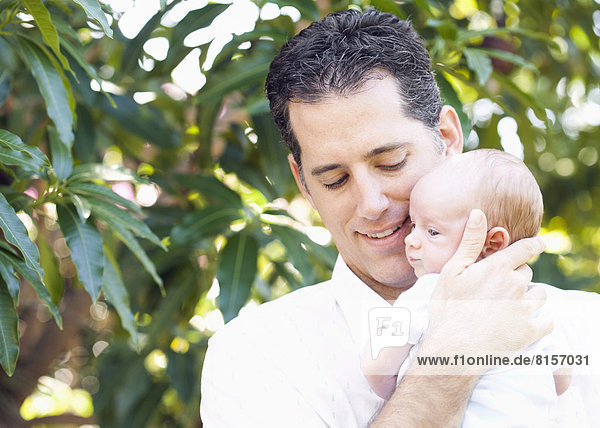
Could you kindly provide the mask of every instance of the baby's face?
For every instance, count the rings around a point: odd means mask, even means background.
[[[405,239],[405,247],[407,258],[414,270],[417,277],[430,273],[439,273],[448,260],[453,256],[461,240],[469,213],[473,207],[473,198],[467,195],[471,191],[452,184],[453,179],[449,177],[444,178],[435,173],[421,179],[413,189],[410,199],[410,217],[412,224],[412,230]]]

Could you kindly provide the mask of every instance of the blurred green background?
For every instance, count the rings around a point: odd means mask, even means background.
[[[534,279],[564,288],[600,291],[600,178],[597,155],[600,148],[600,1],[585,0],[489,1],[295,0],[210,3],[204,0],[46,0],[0,0],[0,176],[2,231],[0,242],[0,426],[199,427],[200,373],[208,338],[243,307],[257,305],[303,286],[329,278],[336,254],[327,232],[297,190],[287,166],[287,152],[270,117],[263,89],[269,63],[287,38],[331,11],[374,7],[411,20],[428,45],[444,100],[460,113],[467,149],[492,146],[522,157],[542,187],[546,209],[542,231],[549,248],[533,263]]]

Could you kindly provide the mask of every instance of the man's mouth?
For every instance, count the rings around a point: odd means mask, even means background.
[[[395,233],[404,226],[408,222],[408,218],[405,219],[399,224],[391,227],[380,232],[372,233],[364,233],[365,236],[372,239],[383,239],[388,237],[394,234]]]
[[[391,235],[401,227],[402,226],[395,226],[391,228],[390,228],[378,233],[372,234],[366,234],[369,238],[380,239],[384,238]]]

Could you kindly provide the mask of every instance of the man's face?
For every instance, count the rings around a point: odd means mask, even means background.
[[[299,186],[313,207],[317,210],[348,267],[362,280],[385,298],[392,298],[415,283],[414,273],[405,256],[404,240],[409,231],[409,195],[416,181],[449,154],[462,151],[462,136],[459,123],[453,110],[444,109],[440,117],[441,142],[448,147],[440,152],[435,135],[422,122],[408,118],[402,114],[401,103],[394,80],[388,76],[382,79],[368,81],[358,93],[347,97],[331,96],[318,103],[290,103],[289,110],[292,127],[301,148],[301,157],[306,189],[300,183],[298,167],[290,155],[290,163]]]
[[[453,174],[445,174],[436,170],[419,180],[413,189],[410,199],[410,209],[411,231],[405,240],[407,258],[417,277],[430,273],[439,273],[448,260],[454,255],[461,241],[468,217],[471,209],[476,208],[472,190],[460,184],[463,179]]]

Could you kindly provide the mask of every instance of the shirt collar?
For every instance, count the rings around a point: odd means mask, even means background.
[[[392,303],[385,300],[357,277],[346,264],[339,254],[332,275],[333,294],[344,315],[354,341],[360,347],[364,346],[369,336],[369,329],[368,316],[370,309],[378,307],[391,307]]]

